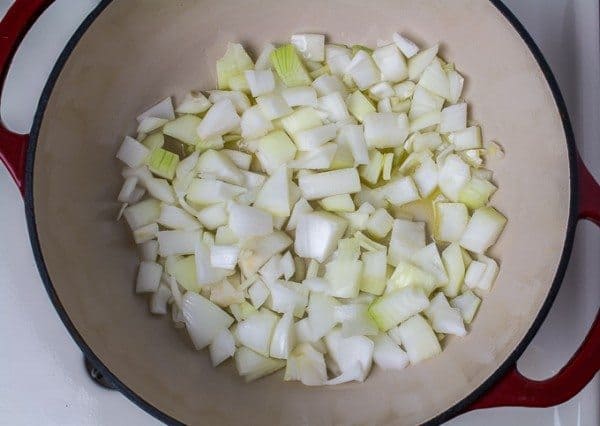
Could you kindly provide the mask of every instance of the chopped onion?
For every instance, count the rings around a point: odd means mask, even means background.
[[[399,82],[406,79],[408,76],[408,70],[406,62],[404,58],[395,45],[391,44],[386,46],[380,47],[374,51],[372,55],[373,59],[381,71],[382,79],[391,82]]]
[[[199,350],[211,344],[223,329],[227,329],[235,320],[220,308],[205,298],[196,293],[188,291],[184,295],[182,307],[182,313],[185,320],[187,330],[196,349]]]
[[[369,313],[382,331],[386,331],[413,316],[429,306],[429,300],[424,292],[419,288],[409,286],[391,291],[378,298],[369,308]]]
[[[214,104],[208,111],[197,127],[197,133],[200,138],[205,140],[215,136],[221,136],[237,128],[240,124],[240,118],[231,100],[227,98],[223,98]]]
[[[419,52],[419,48],[415,43],[399,34],[400,33],[394,33],[392,37],[394,42],[399,49],[406,58],[411,58]]]
[[[152,293],[158,290],[163,269],[162,266],[154,262],[146,261],[142,261],[139,267],[136,284],[136,293]]]
[[[305,60],[316,61],[320,62],[325,60],[325,55],[324,36],[319,34],[296,34],[291,36],[291,42],[300,53]]]
[[[409,126],[406,114],[398,114],[387,112],[385,113],[373,113],[367,114],[364,118],[365,139],[369,147],[379,148],[396,147],[402,145],[408,135]]]
[[[374,84],[380,81],[381,73],[369,54],[363,50],[359,50],[354,56],[346,68],[345,72],[352,77],[353,80],[360,90],[365,90]]]
[[[441,352],[441,347],[437,338],[431,327],[423,317],[419,315],[415,315],[401,324],[398,328],[398,332],[408,356],[410,362],[414,364],[437,355]]]
[[[297,254],[302,257],[314,259],[319,262],[323,262],[334,251],[337,242],[342,236],[345,231],[347,224],[345,220],[331,213],[319,212],[312,212],[301,215],[298,221],[296,231],[296,238],[294,248]]]
[[[290,107],[301,106],[306,106],[317,107],[317,95],[316,91],[313,87],[305,86],[298,86],[296,87],[287,88],[281,91],[282,96],[286,102]]]
[[[373,362],[384,370],[400,370],[405,368],[409,363],[408,355],[388,336],[382,333],[371,338],[374,342]]]
[[[475,211],[469,221],[460,241],[460,245],[468,250],[482,255],[489,247],[495,243],[502,231],[506,223],[506,218],[498,212],[492,207],[481,207]]]
[[[233,356],[236,350],[235,340],[233,336],[229,330],[225,328],[218,333],[214,338],[212,342],[209,347],[210,356],[213,367],[217,366],[227,359]]]

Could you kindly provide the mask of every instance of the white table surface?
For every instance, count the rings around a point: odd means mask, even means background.
[[[23,425],[39,424],[58,425],[144,425],[159,423],[117,392],[102,389],[90,381],[83,367],[81,353],[66,331],[50,303],[35,266],[27,233],[21,196],[4,168],[0,166],[0,343],[0,424]],[[507,4],[525,25],[541,48],[556,75],[568,105],[579,149],[596,178],[600,178],[600,64],[598,0],[505,0]],[[518,364],[520,371],[532,378],[546,378],[559,370],[581,342],[594,318],[600,299],[600,261],[600,233],[591,223],[579,223],[574,251],[564,283],[548,318]],[[28,133],[39,96],[52,66],[69,37],[98,0],[59,0],[45,13],[24,42],[14,61],[2,98],[2,118],[12,130]],[[560,406],[546,409],[500,408],[472,412],[449,421],[450,425],[600,425],[600,381],[598,376],[577,396]],[[0,0],[0,15],[4,14],[12,0]]]

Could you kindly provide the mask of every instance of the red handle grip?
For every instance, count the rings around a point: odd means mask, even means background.
[[[9,67],[20,43],[37,19],[54,0],[16,0],[10,8],[0,23],[0,88],[3,88],[8,72]],[[0,120],[0,158],[7,168],[22,194],[24,192],[25,162],[27,147],[29,136],[15,133],[8,130]]]
[[[466,411],[483,408],[506,406],[541,407],[547,407],[557,405],[570,399],[582,390],[600,369],[600,316],[598,313],[590,331],[577,351],[562,369],[553,377],[540,381],[530,380],[518,372],[516,365],[482,397],[469,407]],[[585,166],[578,154],[577,161],[579,196],[579,208],[578,213],[579,219],[589,219],[600,227],[600,186]]]

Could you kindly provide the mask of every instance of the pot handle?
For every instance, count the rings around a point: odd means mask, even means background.
[[[6,79],[11,62],[22,40],[38,18],[54,0],[16,0],[8,10],[0,23],[0,96]],[[12,132],[0,120],[0,159],[7,168],[22,194],[24,193],[25,163],[29,135]]]
[[[540,381],[528,379],[519,372],[515,365],[485,394],[464,411],[478,409],[504,406],[547,407],[557,405],[570,399],[581,391],[600,369],[600,314],[597,313],[595,320],[585,339],[577,351],[562,369],[554,376],[548,379]],[[577,153],[577,167],[579,192],[578,203],[578,219],[588,219],[600,227],[600,187],[582,161],[581,157]]]

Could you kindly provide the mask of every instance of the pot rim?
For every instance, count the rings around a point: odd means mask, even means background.
[[[564,244],[557,270],[548,294],[542,306],[524,337],[514,350],[498,368],[482,384],[461,400],[425,423],[426,425],[441,424],[461,414],[484,394],[515,365],[519,358],[536,334],[547,315],[555,299],[563,280],[572,249],[577,220],[578,181],[577,176],[576,144],[568,112],[557,82],[549,66],[538,47],[528,32],[516,17],[501,0],[489,0],[511,25],[526,44],[541,70],[551,91],[560,115],[567,145],[570,177],[570,191],[569,214]],[[68,315],[59,298],[53,285],[46,266],[39,241],[34,211],[33,176],[36,147],[45,110],[57,80],[65,64],[84,33],[113,0],[101,0],[73,34],[58,58],[49,76],[39,100],[31,130],[27,152],[25,170],[25,187],[24,204],[29,236],[36,264],[49,297],[62,322],[87,359],[124,395],[142,409],[164,423],[182,425],[180,421],[170,416],[142,398],[120,380],[94,353],[85,341]]]

